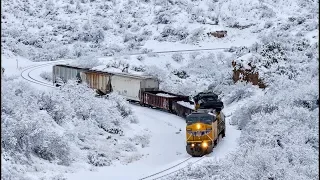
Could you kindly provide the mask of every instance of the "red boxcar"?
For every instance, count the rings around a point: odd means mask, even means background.
[[[193,104],[192,107],[189,101],[183,103],[190,104],[189,107],[182,105],[180,100],[180,104],[179,101],[174,101],[172,105],[172,112],[177,115],[184,118],[190,114],[195,111],[194,106]]]
[[[148,105],[154,107],[160,108],[166,110],[170,112],[172,111],[172,105],[174,101],[188,101],[190,97],[186,96],[180,95],[167,92],[163,91],[146,91],[141,93],[140,102],[143,105]]]

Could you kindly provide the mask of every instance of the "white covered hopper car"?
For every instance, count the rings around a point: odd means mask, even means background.
[[[111,78],[111,82],[112,90],[123,96],[128,99],[136,101],[140,101],[140,96],[142,92],[147,91],[154,91],[159,90],[159,81],[151,77],[147,76],[140,76],[132,75],[124,73],[114,73]]]

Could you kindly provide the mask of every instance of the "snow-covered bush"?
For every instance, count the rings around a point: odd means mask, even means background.
[[[157,13],[156,14],[155,18],[154,19],[154,23],[157,24],[168,24],[172,23],[173,19],[171,13],[167,11],[163,11],[165,10],[161,11]]]
[[[53,166],[66,166],[66,170],[75,163],[88,163],[95,166],[107,166],[116,160],[124,161],[129,156],[135,156],[140,157],[134,147],[131,153],[122,148],[121,144],[127,144],[133,147],[137,145],[125,136],[126,126],[132,123],[138,123],[137,119],[125,100],[114,94],[112,94],[106,98],[94,98],[94,91],[81,84],[72,81],[62,86],[60,90],[53,91],[49,93],[40,92],[32,88],[27,84],[6,79],[2,79],[2,118],[1,125],[6,128],[1,132],[2,148],[2,159],[5,165],[3,177],[11,177],[16,174],[19,179],[28,178],[24,173],[28,171],[35,173],[33,168],[41,173],[43,169],[37,169],[36,162],[49,163]],[[148,137],[142,133],[142,142],[148,142]]]
[[[163,69],[156,66],[147,66],[146,68],[146,72],[145,70],[144,75],[151,76],[158,79],[160,82],[166,80],[167,76],[168,76],[167,72],[163,70]]]
[[[180,41],[186,39],[189,34],[189,33],[186,27],[180,27],[176,28],[172,26],[168,25],[166,25],[163,29],[160,36],[156,37],[156,40],[163,41],[173,41],[171,42]]]
[[[146,58],[145,57],[141,55],[138,55],[137,58],[137,60],[142,61]]]
[[[146,67],[141,65],[139,66],[131,66],[131,70],[138,72],[145,72],[146,71]]]
[[[74,44],[72,50],[73,48],[72,54],[73,56],[78,57],[84,56],[88,55],[89,51],[89,49],[87,45],[87,44],[79,42],[78,42]]]
[[[195,44],[199,43],[202,39],[204,35],[204,29],[200,27],[201,28],[194,29],[187,38],[186,41],[186,43]]]
[[[52,82],[52,73],[46,71],[42,71],[44,72],[40,73],[40,77],[41,77],[46,80],[50,82]]]
[[[197,8],[193,9],[193,10],[191,14],[191,20],[194,21],[195,21],[201,24],[205,24],[206,22],[206,18],[204,12],[204,10],[200,8]]]
[[[199,52],[193,52],[189,54],[189,58],[190,60],[194,60],[201,54]]]
[[[107,157],[109,156],[103,153],[92,152],[94,153],[89,153],[88,156],[88,162],[93,165],[96,166],[107,166],[111,165],[112,161],[111,163],[112,160]]]
[[[186,71],[182,70],[174,70],[172,73],[178,77],[182,79],[185,79],[189,77],[189,76]]]
[[[87,55],[89,56],[81,56],[81,57],[77,59],[78,60],[72,63],[73,64],[79,67],[88,68],[92,68],[97,66],[102,65],[102,64],[96,56],[92,55]]]
[[[257,91],[257,87],[254,86],[250,83],[241,82],[237,82],[234,86],[233,84],[232,87],[230,87],[231,92],[226,91],[222,92],[222,94],[224,97],[224,102],[226,105],[245,99],[251,97]]]
[[[149,139],[149,135],[147,134],[143,134],[145,135],[136,135],[132,138],[130,139],[137,145],[139,145],[143,148],[148,146],[150,142]]]
[[[175,53],[171,56],[173,60],[179,63],[183,61],[184,59],[183,55],[180,53]]]

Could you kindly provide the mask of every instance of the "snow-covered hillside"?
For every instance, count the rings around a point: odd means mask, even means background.
[[[28,84],[19,82],[5,78],[2,82],[2,110],[2,161],[3,163],[1,175],[2,179],[13,179],[38,178],[45,177],[47,180],[53,178],[56,174],[67,170],[72,172],[78,168],[89,168],[89,165],[98,166],[108,166],[116,161],[119,161],[124,164],[130,163],[139,159],[144,155],[140,153],[140,149],[148,146],[149,142],[149,133],[135,128],[133,130],[133,125],[139,123],[131,109],[124,100],[116,95],[110,95],[107,99],[103,98],[94,98],[94,92],[83,85],[78,85],[71,83],[64,87],[59,91],[54,91],[46,93],[37,90],[33,88]]]
[[[319,98],[319,76],[318,29],[318,6],[316,1],[244,1],[225,1],[224,6],[228,7],[230,14],[234,15],[232,19],[241,23],[244,17],[247,22],[260,25],[252,28],[252,33],[259,34],[258,42],[251,46],[242,48],[235,52],[236,56],[235,62],[245,64],[252,63],[267,87],[262,94],[249,85],[238,84],[229,86],[213,86],[213,90],[222,89],[223,102],[230,103],[244,98],[248,102],[238,107],[230,122],[243,131],[239,140],[239,147],[227,158],[220,161],[213,160],[191,168],[182,170],[178,175],[174,175],[169,179],[281,179],[318,179],[319,144],[319,108],[317,102]],[[259,18],[261,11],[257,12],[253,10],[259,4],[263,4],[269,17],[268,21]]]
[[[291,179],[318,179],[319,144],[319,108],[316,102],[319,98],[319,52],[318,33],[319,29],[318,8],[319,2],[315,0],[148,0],[133,1],[111,0],[106,1],[96,0],[33,0],[13,1],[3,0],[1,18],[2,30],[2,59],[6,58],[6,78],[2,80],[2,171],[2,179],[33,179],[48,178],[64,179],[58,173],[92,170],[95,163],[132,163],[126,168],[141,164],[138,160],[143,158],[147,152],[129,138],[137,131],[131,127],[149,126],[145,120],[140,122],[134,114],[143,110],[131,107],[117,96],[113,95],[108,99],[93,98],[93,92],[84,87],[71,84],[59,91],[49,92],[38,91],[12,77],[8,69],[13,68],[15,60],[49,61],[66,58],[76,59],[76,64],[100,70],[117,71],[127,70],[134,74],[146,74],[159,78],[161,89],[190,96],[207,89],[213,90],[219,94],[229,111],[228,122],[242,132],[236,146],[233,137],[223,147],[232,148],[233,152],[222,159],[210,158],[195,165],[184,169],[164,179]],[[252,63],[267,87],[263,89],[241,82],[234,84],[232,80],[232,61],[244,64]],[[156,147],[152,142],[153,132],[141,130],[146,133],[137,135],[141,142]],[[160,51],[166,51],[202,48],[229,48],[224,50],[164,53]],[[206,34],[216,30],[227,30],[227,37],[217,38]],[[109,138],[108,128],[119,129],[123,134],[114,134]],[[50,71],[43,71],[43,77],[50,77]],[[175,156],[171,154],[172,161],[176,161],[182,154]],[[180,134],[171,139],[176,143]],[[81,174],[69,177],[77,179]],[[98,170],[95,177],[101,177]],[[101,150],[110,147],[108,152]],[[218,153],[224,151],[218,148]],[[116,57],[104,57],[112,55]],[[135,164],[130,162],[137,160]]]
[[[115,0],[108,1],[94,0],[61,0],[57,1],[47,0],[36,1],[32,0],[26,0],[22,1],[3,1],[2,4],[3,9],[1,14],[2,30],[2,38],[3,50],[10,50],[20,55],[28,58],[34,61],[49,61],[61,58],[85,56],[94,53],[95,56],[102,56],[111,55],[116,53],[141,52],[145,52],[159,45],[153,42],[180,42],[187,45],[183,47],[194,47],[190,45],[205,45],[215,47],[219,41],[219,47],[223,46],[221,42],[227,43],[231,46],[235,40],[240,41],[244,40],[243,36],[235,29],[231,27],[225,27],[223,21],[219,22],[219,17],[228,18],[227,14],[219,10],[221,3],[213,1],[157,0],[134,1],[132,0],[127,1]],[[214,31],[215,30],[228,30],[228,36],[224,39],[220,39],[212,37],[208,37],[206,33]],[[247,37],[246,44],[253,42]],[[167,49],[164,45],[162,49]]]

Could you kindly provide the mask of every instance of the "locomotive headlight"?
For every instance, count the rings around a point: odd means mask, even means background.
[[[202,127],[200,126],[202,125],[198,124],[196,125],[197,129],[200,129]]]
[[[191,147],[194,147],[196,145],[192,144],[191,143]]]
[[[207,148],[208,147],[208,143],[207,142],[203,142],[202,145],[203,148]]]

